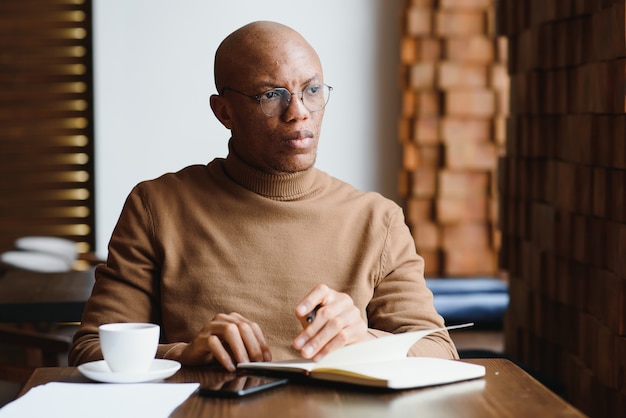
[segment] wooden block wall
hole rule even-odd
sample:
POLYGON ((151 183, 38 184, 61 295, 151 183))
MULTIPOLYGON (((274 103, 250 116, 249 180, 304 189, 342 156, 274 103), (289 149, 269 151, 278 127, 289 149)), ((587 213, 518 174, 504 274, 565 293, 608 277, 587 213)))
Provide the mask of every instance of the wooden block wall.
POLYGON ((505 322, 506 353, 564 384, 567 399, 588 415, 594 417, 626 417, 626 59, 625 0, 500 0, 497 12, 498 33, 509 39, 510 113, 507 123, 506 156, 502 157, 499 181, 502 237, 501 264, 509 273, 511 301, 505 322))
POLYGON ((400 173, 400 195, 405 199, 407 220, 416 242, 417 251, 426 259, 426 275, 430 277, 496 275, 500 239, 497 220, 496 172, 498 157, 504 148, 505 118, 508 112, 508 75, 506 70, 507 46, 504 38, 496 39, 494 25, 494 0, 407 0, 402 18, 401 63, 402 112, 399 122, 399 135, 403 150, 403 168, 400 173))

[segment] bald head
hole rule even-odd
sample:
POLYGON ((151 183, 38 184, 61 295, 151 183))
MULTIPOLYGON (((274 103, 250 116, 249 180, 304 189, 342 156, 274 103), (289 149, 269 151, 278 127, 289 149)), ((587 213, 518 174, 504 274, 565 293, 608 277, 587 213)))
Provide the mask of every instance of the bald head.
POLYGON ((297 32, 289 27, 276 22, 264 21, 258 21, 246 25, 231 33, 219 46, 216 53, 214 67, 215 82, 218 92, 226 86, 241 86, 251 75, 256 74, 260 71, 270 73, 277 70, 281 64, 282 60, 295 52, 308 55, 315 61, 321 70, 321 65, 317 54, 307 41, 297 32))
POLYGON ((321 65, 318 55, 301 35, 289 27, 273 22, 262 21, 249 24, 235 31, 224 40, 217 50, 215 60, 215 81, 218 93, 211 96, 211 107, 218 120, 231 132, 230 148, 242 160, 265 173, 295 173, 312 167, 315 161, 325 106, 311 111, 305 102, 312 92, 319 93, 316 97, 327 97, 321 65), (258 96, 265 93, 264 98, 280 99, 282 108, 278 114, 267 114, 258 96), (285 108, 283 104, 284 90, 291 92, 285 108))

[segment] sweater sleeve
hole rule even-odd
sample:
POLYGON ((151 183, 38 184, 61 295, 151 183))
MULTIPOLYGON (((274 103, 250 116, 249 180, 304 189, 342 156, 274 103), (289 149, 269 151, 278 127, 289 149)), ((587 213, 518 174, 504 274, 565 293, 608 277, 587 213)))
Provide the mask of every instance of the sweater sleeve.
MULTIPOLYGON (((432 292, 427 288, 424 276, 424 259, 416 253, 415 244, 400 208, 396 207, 391 213, 388 220, 387 236, 381 251, 379 281, 375 287, 374 294, 367 308, 370 333, 377 337, 388 333, 397 333, 425 329, 444 327, 444 319, 435 311, 432 292)), ((409 355, 449 358, 458 358, 458 353, 447 331, 430 334, 419 341, 409 350, 409 355)))
MULTIPOLYGON (((159 283, 161 258, 154 241, 150 211, 141 196, 141 186, 137 186, 131 193, 127 199, 109 244, 107 263, 96 268, 96 282, 84 311, 80 327, 74 337, 73 345, 69 355, 69 364, 74 365, 102 359, 98 337, 98 326, 103 323, 120 322, 147 322, 160 323, 160 304, 159 283)), ((160 346, 156 357, 168 350, 169 346, 160 346)))

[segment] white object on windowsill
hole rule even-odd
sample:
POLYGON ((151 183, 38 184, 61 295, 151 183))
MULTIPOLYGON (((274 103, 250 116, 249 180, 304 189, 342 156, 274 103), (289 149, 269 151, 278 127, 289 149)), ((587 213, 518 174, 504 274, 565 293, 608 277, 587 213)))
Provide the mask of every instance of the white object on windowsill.
POLYGON ((71 266, 76 261, 78 254, 76 243, 67 239, 57 237, 45 236, 27 236, 19 238, 15 242, 15 247, 19 250, 56 255, 64 260, 71 266))
POLYGON ((10 251, 0 254, 0 260, 5 264, 15 267, 27 270, 45 273, 51 273, 66 272, 72 269, 72 265, 67 260, 53 254, 28 251, 10 251))

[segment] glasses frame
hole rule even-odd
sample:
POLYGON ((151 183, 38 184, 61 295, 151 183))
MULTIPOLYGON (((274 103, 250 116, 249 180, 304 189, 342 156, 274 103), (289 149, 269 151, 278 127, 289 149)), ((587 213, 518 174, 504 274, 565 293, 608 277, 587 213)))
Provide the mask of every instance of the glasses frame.
POLYGON ((227 86, 222 88, 219 94, 223 96, 225 91, 231 91, 256 101, 258 102, 260 106, 262 111, 265 115, 269 117, 280 116, 286 112, 291 102, 291 96, 298 95, 305 108, 310 112, 316 112, 324 109, 330 99, 330 94, 333 90, 333 87, 323 83, 321 84, 327 88, 328 88, 328 97, 323 106, 319 109, 314 110, 310 110, 303 99, 303 95, 305 90, 314 83, 313 83, 306 86, 302 91, 296 92, 292 92, 285 88, 281 87, 270 89, 261 93, 257 95, 249 95, 233 88, 227 86), (281 89, 286 91, 289 93, 289 97, 288 106, 280 113, 275 115, 273 114, 268 114, 263 107, 262 101, 263 95, 276 90, 280 90, 281 89))

